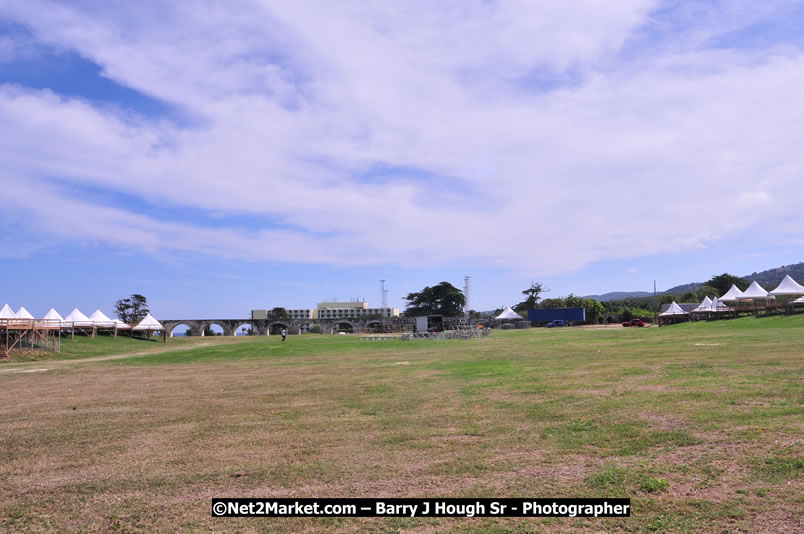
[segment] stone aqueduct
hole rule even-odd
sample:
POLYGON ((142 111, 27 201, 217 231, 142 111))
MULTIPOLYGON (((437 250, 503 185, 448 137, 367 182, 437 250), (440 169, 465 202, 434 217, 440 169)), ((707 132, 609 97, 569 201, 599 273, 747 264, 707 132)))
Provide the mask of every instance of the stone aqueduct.
MULTIPOLYGON (((399 317, 391 319, 368 319, 354 318, 332 319, 280 319, 276 318, 262 319, 181 319, 159 320, 165 328, 167 337, 173 337, 175 328, 181 325, 189 327, 191 336, 203 336, 206 328, 217 324, 223 331, 223 336, 234 336, 239 329, 244 326, 251 326, 255 335, 268 335, 271 329, 285 327, 289 334, 296 334, 308 330, 317 325, 321 334, 333 334, 341 330, 350 330, 357 334, 378 329, 384 331, 398 331, 413 330, 415 325, 415 319, 399 317)), ((457 324, 464 320, 459 318, 444 318, 445 325, 457 324)), ((478 319, 470 319, 469 323, 475 325, 478 319)))

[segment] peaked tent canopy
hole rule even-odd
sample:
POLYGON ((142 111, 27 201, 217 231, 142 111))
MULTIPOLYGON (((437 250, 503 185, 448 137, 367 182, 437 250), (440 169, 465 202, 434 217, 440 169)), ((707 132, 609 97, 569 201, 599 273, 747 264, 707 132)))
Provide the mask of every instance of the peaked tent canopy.
POLYGON ((765 299, 769 298, 768 292, 763 288, 754 280, 751 285, 741 295, 737 297, 737 300, 746 300, 761 299, 765 299))
POLYGON ((15 313, 14 312, 8 305, 9 304, 5 304, 0 310, 0 319, 13 319, 17 318, 15 313))
POLYGON ((674 300, 669 308, 664 312, 659 315, 664 317, 668 316, 673 316, 688 315, 688 312, 685 312, 674 300))
POLYGON ((788 275, 786 275, 777 288, 771 291, 770 290, 770 295, 778 296, 799 295, 804 295, 804 286, 801 285, 788 275))
POLYGON ((129 329, 133 328, 128 324, 116 318, 113 322, 118 330, 129 329))
POLYGON ((93 321, 97 327, 105 327, 110 328, 115 326, 114 321, 109 318, 98 309, 90 315, 89 319, 93 321))
POLYGON ((65 323, 64 319, 53 307, 41 318, 44 320, 53 321, 57 320, 60 322, 60 326, 63 327, 70 326, 65 323))
POLYGON ((719 301, 718 297, 714 297, 713 301, 712 299, 711 311, 716 312, 722 312, 729 311, 729 310, 728 306, 719 301))
POLYGON ((497 320, 512 319, 523 319, 523 317, 512 310, 511 306, 506 306, 502 313, 494 318, 497 320))
POLYGON ((713 301, 707 296, 706 296, 702 303, 692 311, 695 312, 708 312, 713 311, 712 306, 713 301))
POLYGON ((41 318, 43 319, 54 320, 58 320, 62 322, 64 321, 64 318, 53 308, 52 308, 41 318))
POLYGON ((718 299, 722 302, 734 302, 742 295, 742 291, 738 289, 736 285, 733 284, 729 290, 722 296, 718 299))
POLYGON ((85 315, 77 308, 74 308, 73 311, 64 318, 64 323, 69 323, 73 326, 80 327, 92 327, 94 324, 92 320, 91 320, 85 315))
POLYGON ((22 305, 16 313, 17 318, 22 319, 34 319, 33 315, 23 306, 22 305))
POLYGON ((147 330, 151 331, 162 330, 165 328, 149 313, 132 329, 135 330, 147 330))

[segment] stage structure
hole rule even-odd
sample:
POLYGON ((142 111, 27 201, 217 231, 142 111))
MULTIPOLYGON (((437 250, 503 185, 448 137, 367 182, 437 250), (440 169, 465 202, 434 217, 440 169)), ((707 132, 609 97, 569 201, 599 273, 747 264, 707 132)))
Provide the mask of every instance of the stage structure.
POLYGON ((0 358, 8 359, 12 350, 36 350, 52 352, 60 352, 61 330, 61 322, 53 319, 40 319, 0 318, 0 358))

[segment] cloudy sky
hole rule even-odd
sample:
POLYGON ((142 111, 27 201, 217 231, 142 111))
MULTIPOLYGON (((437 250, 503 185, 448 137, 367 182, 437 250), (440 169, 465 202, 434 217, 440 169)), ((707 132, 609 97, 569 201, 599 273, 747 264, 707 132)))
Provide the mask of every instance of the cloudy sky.
POLYGON ((146 295, 158 316, 241 317, 254 307, 310 307, 323 298, 363 298, 377 304, 379 279, 387 279, 390 305, 404 307, 403 295, 445 279, 461 287, 464 275, 472 275, 471 308, 484 310, 519 301, 519 292, 533 280, 543 282, 554 296, 624 290, 664 289, 727 271, 739 275, 804 260, 804 149, 804 5, 795 0, 617 0, 524 1, 464 0, 409 2, 387 0, 270 2, 266 0, 188 1, 3 0, 0 4, 0 301, 41 314, 49 308, 111 311, 113 301, 134 291, 146 295))

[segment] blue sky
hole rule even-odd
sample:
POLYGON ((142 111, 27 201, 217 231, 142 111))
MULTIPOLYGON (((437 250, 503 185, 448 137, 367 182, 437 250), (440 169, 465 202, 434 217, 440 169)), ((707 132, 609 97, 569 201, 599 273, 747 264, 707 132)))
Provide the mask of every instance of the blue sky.
POLYGON ((0 5, 0 188, 3 192, 0 241, 1 301, 42 315, 48 308, 110 311, 114 301, 133 292, 146 294, 157 317, 238 317, 254 308, 311 307, 323 298, 379 300, 379 279, 386 279, 390 305, 404 308, 404 294, 446 280, 461 288, 464 275, 472 276, 471 307, 482 311, 517 302, 530 281, 541 281, 552 296, 626 290, 664 289, 724 272, 743 274, 804 260, 802 200, 804 113, 804 10, 798 2, 647 0, 553 2, 341 2, 335 10, 329 2, 118 2, 7 0, 0 5))

